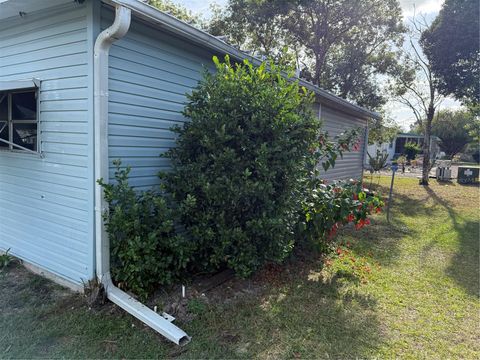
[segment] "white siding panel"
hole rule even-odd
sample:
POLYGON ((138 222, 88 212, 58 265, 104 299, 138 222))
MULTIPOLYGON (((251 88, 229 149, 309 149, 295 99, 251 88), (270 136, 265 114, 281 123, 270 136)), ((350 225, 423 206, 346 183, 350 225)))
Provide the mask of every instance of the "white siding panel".
POLYGON ((320 114, 320 117, 323 121, 323 130, 327 132, 332 138, 339 135, 343 132, 350 129, 357 128, 359 129, 360 141, 359 151, 353 152, 345 152, 342 158, 337 159, 335 167, 330 169, 325 172, 322 168, 320 169, 322 178, 328 180, 351 179, 349 178, 360 179, 363 173, 363 150, 365 142, 365 130, 367 125, 366 120, 357 118, 353 116, 324 105, 321 106, 320 112, 317 103, 315 106, 315 111, 320 114))
MULTIPOLYGON (((93 207, 90 194, 93 186, 90 171, 93 161, 91 153, 91 125, 89 62, 91 42, 87 20, 91 5, 79 5, 72 1, 71 5, 31 13, 25 18, 13 18, 0 23, 0 81, 36 78, 41 81, 39 97, 40 140, 44 157, 24 153, 0 152, 0 250, 10 249, 13 254, 71 281, 78 283, 91 277, 93 273, 93 207)), ((50 0, 43 0, 48 8, 50 0)))

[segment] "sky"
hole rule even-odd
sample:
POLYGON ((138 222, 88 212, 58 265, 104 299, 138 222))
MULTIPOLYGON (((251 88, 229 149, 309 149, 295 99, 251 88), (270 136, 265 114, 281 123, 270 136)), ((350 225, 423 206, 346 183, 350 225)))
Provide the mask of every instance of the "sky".
MULTIPOLYGON (((440 10, 444 0, 399 0, 405 21, 415 13, 419 14, 420 13, 425 15, 429 19, 434 19, 440 10)), ((408 131, 411 124, 413 124, 415 120, 412 112, 409 108, 395 101, 390 101, 386 107, 387 112, 390 117, 406 131, 408 131)), ((217 4, 223 6, 229 1, 227 0, 173 0, 173 2, 182 5, 203 17, 208 17, 210 13, 209 9, 211 4, 217 4)), ((439 109, 455 109, 460 107, 460 103, 451 98, 446 98, 440 105, 439 109)))

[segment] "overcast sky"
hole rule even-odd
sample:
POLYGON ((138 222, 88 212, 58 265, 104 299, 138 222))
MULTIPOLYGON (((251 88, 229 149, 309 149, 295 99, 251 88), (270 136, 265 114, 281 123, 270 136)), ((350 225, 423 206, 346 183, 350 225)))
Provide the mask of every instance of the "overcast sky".
MULTIPOLYGON (((444 1, 445 0, 399 0, 402 8, 403 13, 405 20, 412 16, 414 12, 425 14, 429 19, 433 19, 438 13, 444 1)), ((414 122, 414 118, 410 109, 396 102, 392 102, 387 105, 387 110, 393 119, 406 130, 408 130, 410 125, 414 122)), ((194 12, 204 17, 208 17, 210 13, 209 8, 211 4, 215 3, 224 6, 228 1, 226 0, 174 0, 174 2, 182 5, 194 12)), ((461 105, 456 101, 452 99, 445 99, 439 107, 443 109, 450 108, 457 108, 461 105)))

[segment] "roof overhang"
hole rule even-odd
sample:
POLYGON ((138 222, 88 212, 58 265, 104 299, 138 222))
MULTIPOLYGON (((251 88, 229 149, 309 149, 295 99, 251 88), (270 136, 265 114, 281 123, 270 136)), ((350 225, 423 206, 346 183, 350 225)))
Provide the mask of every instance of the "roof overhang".
MULTIPOLYGON (((255 64, 260 64, 261 60, 246 53, 238 49, 211 35, 151 6, 138 0, 102 0, 103 2, 112 6, 118 4, 131 9, 135 16, 158 27, 170 32, 193 43, 200 45, 220 54, 227 54, 238 60, 247 59, 255 64)), ((381 119, 380 114, 361 107, 318 87, 313 84, 302 79, 299 80, 300 85, 315 93, 318 101, 334 108, 364 119, 381 119)))
MULTIPOLYGON (((0 20, 16 17, 28 17, 29 13, 45 9, 46 5, 46 2, 42 0, 33 1, 31 0, 0 0, 0 20)), ((74 0, 48 0, 48 6, 55 6, 62 5, 70 3, 74 4, 74 0)))
MULTIPOLYGON (((190 25, 139 0, 103 0, 101 1, 112 6, 118 4, 128 8, 139 18, 160 28, 196 44, 211 50, 219 54, 228 54, 238 60, 247 59, 255 64, 260 64, 261 60, 246 53, 205 32, 190 25)), ((315 93, 318 102, 325 104, 339 110, 364 119, 372 118, 377 119, 381 118, 380 114, 361 107, 318 87, 313 84, 302 79, 299 80, 300 85, 315 93)), ((30 12, 45 9, 45 1, 17 0, 0 0, 0 19, 27 16, 30 12)), ((75 0, 49 0, 47 5, 52 6, 64 5, 70 3, 74 4, 75 0)))

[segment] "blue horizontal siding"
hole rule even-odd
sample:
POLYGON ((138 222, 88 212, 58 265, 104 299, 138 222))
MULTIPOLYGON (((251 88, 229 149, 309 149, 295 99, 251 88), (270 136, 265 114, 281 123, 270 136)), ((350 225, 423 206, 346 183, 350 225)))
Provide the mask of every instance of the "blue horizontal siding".
MULTIPOLYGON (((212 68, 212 54, 180 39, 153 28, 138 20, 134 15, 129 31, 124 38, 114 43, 110 51, 109 66, 109 155, 110 161, 121 158, 123 163, 132 167, 131 182, 136 187, 146 189, 159 183, 157 172, 169 168, 169 161, 159 156, 175 145, 175 134, 170 130, 173 125, 181 125, 185 120, 182 112, 187 101, 186 94, 191 92, 201 79, 205 68, 212 68)), ((112 22, 113 18, 111 10, 107 8, 102 8, 102 28, 108 27, 112 22)), ((111 164, 109 176, 113 176, 114 170, 111 164)))
MULTIPOLYGON (((91 79, 90 75, 92 35, 88 23, 90 6, 72 3, 28 14, 26 18, 9 19, 0 23, 0 81, 34 78, 41 80, 39 99, 40 140, 44 157, 22 153, 0 151, 0 249, 10 249, 13 254, 76 283, 91 278, 93 271, 93 226, 92 179, 91 172, 93 161, 91 153, 92 138, 91 127, 91 79)), ((45 0, 45 9, 51 4, 50 0, 45 0)))
MULTIPOLYGON (((349 179, 359 179, 362 177, 363 169, 363 148, 365 140, 364 136, 364 132, 367 125, 366 120, 357 118, 353 116, 327 106, 323 105, 320 112, 321 119, 323 120, 323 130, 328 132, 329 135, 333 138, 350 129, 358 128, 360 137, 360 151, 350 152, 345 152, 342 158, 337 159, 334 167, 325 172, 321 167, 320 169, 320 176, 324 179, 328 180, 349 179)), ((318 103, 315 110, 318 113, 318 103)))

